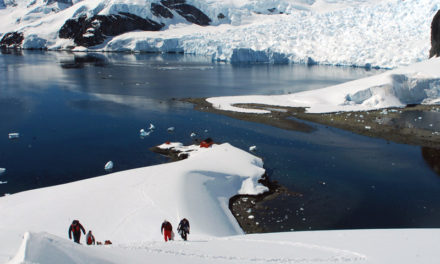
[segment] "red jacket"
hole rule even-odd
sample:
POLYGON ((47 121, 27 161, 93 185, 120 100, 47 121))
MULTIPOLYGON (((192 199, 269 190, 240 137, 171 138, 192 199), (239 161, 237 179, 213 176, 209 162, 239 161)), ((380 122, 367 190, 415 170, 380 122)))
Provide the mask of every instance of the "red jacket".
POLYGON ((165 220, 162 224, 161 228, 161 232, 163 232, 163 230, 170 231, 172 231, 172 226, 170 222, 166 221, 165 220))

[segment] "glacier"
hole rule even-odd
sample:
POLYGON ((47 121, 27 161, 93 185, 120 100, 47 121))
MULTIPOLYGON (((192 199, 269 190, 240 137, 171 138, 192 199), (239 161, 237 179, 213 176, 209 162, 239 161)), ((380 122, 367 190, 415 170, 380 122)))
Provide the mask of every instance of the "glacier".
POLYGON ((112 0, 104 1, 88 0, 58 1, 36 0, 30 2, 22 0, 1 0, 0 5, 0 14, 3 22, 0 26, 0 40, 9 32, 23 32, 24 39, 20 48, 29 49, 70 50, 77 51, 186 53, 206 56, 215 61, 223 61, 235 63, 295 63, 337 65, 364 67, 394 68, 419 62, 428 58, 430 46, 430 29, 432 18, 440 8, 440 2, 433 0, 338 0, 297 0, 293 1, 283 0, 262 1, 252 0, 188 0, 182 1, 202 12, 211 20, 208 26, 201 26, 190 22, 176 10, 170 10, 173 17, 163 17, 152 11, 151 7, 159 5, 163 2, 183 2, 176 0, 170 1, 146 0, 112 0), (147 31, 135 30, 115 36, 108 36, 103 43, 95 46, 85 47, 75 44, 73 40, 60 38, 59 31, 67 20, 85 16, 89 18, 96 16, 116 15, 126 13, 163 24, 161 31, 147 31))

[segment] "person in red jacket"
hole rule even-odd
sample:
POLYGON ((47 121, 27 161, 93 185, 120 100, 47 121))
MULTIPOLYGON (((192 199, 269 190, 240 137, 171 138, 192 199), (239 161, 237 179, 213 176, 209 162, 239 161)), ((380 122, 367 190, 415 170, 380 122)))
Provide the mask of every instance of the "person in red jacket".
POLYGON ((73 233, 74 242, 79 244, 80 243, 81 231, 85 234, 85 230, 83 226, 82 226, 78 220, 74 220, 70 226, 69 229, 69 239, 72 239, 72 235, 73 233))
POLYGON ((161 232, 164 236, 165 242, 169 241, 167 240, 172 240, 172 227, 171 223, 166 220, 163 221, 161 228, 161 232))
POLYGON ((95 245, 95 239, 94 235, 93 235, 91 230, 90 229, 86 236, 86 244, 89 245, 95 245))

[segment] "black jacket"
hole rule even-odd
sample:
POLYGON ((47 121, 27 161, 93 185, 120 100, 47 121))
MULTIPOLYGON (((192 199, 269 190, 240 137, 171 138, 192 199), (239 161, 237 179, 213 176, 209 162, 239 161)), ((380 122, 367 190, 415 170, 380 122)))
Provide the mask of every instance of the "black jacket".
POLYGON ((73 221, 73 222, 69 228, 69 239, 73 238, 72 237, 72 232, 74 237, 77 237, 81 235, 81 229, 84 235, 85 234, 85 230, 83 226, 78 222, 80 221, 73 221))

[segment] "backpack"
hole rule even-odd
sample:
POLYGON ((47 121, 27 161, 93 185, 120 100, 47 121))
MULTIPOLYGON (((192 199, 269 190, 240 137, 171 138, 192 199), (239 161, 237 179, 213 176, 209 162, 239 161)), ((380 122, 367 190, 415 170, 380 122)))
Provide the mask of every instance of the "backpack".
POLYGON ((91 235, 87 237, 87 244, 90 245, 93 243, 92 236, 91 235))

